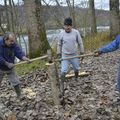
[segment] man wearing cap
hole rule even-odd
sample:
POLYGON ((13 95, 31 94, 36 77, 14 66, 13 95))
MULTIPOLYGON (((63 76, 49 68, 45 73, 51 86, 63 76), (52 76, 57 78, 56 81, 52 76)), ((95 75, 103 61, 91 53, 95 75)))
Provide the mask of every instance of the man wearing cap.
MULTIPOLYGON (((69 17, 65 19, 64 22, 64 31, 62 31, 59 35, 58 45, 57 50, 57 54, 61 55, 62 59, 69 57, 77 56, 78 52, 78 46, 79 48, 79 53, 82 54, 84 53, 84 48, 83 44, 82 39, 78 30, 72 28, 72 19, 69 17)), ((62 88, 60 89, 64 90, 64 85, 65 75, 67 74, 68 70, 69 64, 72 64, 75 75, 75 79, 76 81, 78 80, 79 64, 79 59, 77 58, 73 58, 68 60, 63 60, 61 63, 61 84, 62 88)))
POLYGON ((18 98, 22 97, 21 96, 20 82, 17 75, 16 74, 14 67, 15 66, 14 63, 15 57, 19 58, 20 60, 29 61, 29 60, 25 55, 21 48, 15 43, 15 35, 13 33, 9 32, 8 33, 7 32, 1 40, 0 38, 0 85, 1 87, 1 83, 3 78, 5 74, 8 76, 9 81, 13 86, 18 98))

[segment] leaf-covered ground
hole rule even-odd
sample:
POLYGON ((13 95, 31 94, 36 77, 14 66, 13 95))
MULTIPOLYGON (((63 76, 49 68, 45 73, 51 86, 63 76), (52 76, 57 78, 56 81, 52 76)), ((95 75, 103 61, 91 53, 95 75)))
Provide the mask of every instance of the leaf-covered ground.
POLYGON ((59 107, 59 110, 53 103, 50 82, 50 81, 47 74, 47 71, 43 70, 37 70, 28 74, 26 74, 22 76, 20 76, 20 79, 22 83, 22 88, 24 93, 27 97, 27 99, 21 101, 17 101, 15 93, 10 85, 4 80, 0 89, 0 94, 1 102, 5 104, 12 112, 16 114, 18 120, 120 120, 120 104, 116 102, 118 95, 116 83, 117 83, 117 77, 119 62, 120 54, 120 50, 115 52, 101 55, 100 57, 92 57, 84 58, 84 63, 81 64, 81 70, 84 71, 88 71, 92 74, 86 77, 81 77, 78 82, 74 81, 74 78, 69 79, 65 81, 66 90, 65 93, 65 103, 64 107, 59 107))

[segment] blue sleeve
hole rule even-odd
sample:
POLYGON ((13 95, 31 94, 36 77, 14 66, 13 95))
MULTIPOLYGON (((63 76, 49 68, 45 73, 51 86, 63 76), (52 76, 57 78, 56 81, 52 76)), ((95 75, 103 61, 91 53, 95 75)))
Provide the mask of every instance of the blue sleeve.
POLYGON ((103 47, 99 49, 102 53, 105 53, 114 51, 118 49, 120 45, 120 35, 118 35, 115 40, 108 44, 109 45, 103 46, 103 47))
POLYGON ((4 64, 5 63, 5 59, 3 58, 2 51, 2 47, 0 45, 0 64, 4 64))
POLYGON ((18 59, 22 60, 23 56, 25 56, 25 53, 23 52, 21 47, 16 44, 15 47, 15 55, 18 59))

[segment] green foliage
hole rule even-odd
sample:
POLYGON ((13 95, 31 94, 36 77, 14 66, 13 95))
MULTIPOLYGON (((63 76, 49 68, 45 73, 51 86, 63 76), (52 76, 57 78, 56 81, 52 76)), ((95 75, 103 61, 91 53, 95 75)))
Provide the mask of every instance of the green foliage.
POLYGON ((25 63, 27 64, 23 64, 16 66, 16 70, 19 75, 24 75, 22 74, 29 73, 31 71, 33 71, 37 69, 47 69, 46 64, 45 66, 46 62, 47 61, 43 60, 39 61, 41 60, 37 60, 29 64, 25 63))
POLYGON ((35 58, 40 57, 41 53, 41 49, 39 47, 39 49, 33 52, 30 51, 29 56, 29 58, 35 58))
POLYGON ((109 37, 109 32, 103 32, 105 33, 102 32, 100 33, 95 34, 97 35, 88 36, 84 39, 84 43, 85 51, 87 52, 91 52, 99 48, 104 45, 105 45, 110 42, 111 39, 109 37))

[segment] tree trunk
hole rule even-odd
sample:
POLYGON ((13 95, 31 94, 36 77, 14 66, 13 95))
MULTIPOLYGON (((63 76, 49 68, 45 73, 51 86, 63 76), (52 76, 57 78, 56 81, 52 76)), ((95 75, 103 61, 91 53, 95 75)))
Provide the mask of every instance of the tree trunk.
POLYGON ((29 54, 30 58, 38 57, 43 54, 45 54, 50 47, 48 43, 45 30, 45 26, 43 20, 42 9, 41 0, 24 0, 25 9, 27 22, 28 33, 29 41, 29 54))
POLYGON ((5 10, 7 23, 7 30, 10 31, 10 26, 9 15, 7 3, 7 0, 4 0, 5 10))
POLYGON ((12 2, 13 1, 9 0, 10 12, 10 16, 11 24, 10 22, 11 25, 10 30, 13 32, 15 32, 14 25, 15 27, 14 22, 14 16, 13 9, 12 2))
POLYGON ((89 0, 89 4, 90 16, 90 24, 91 30, 91 34, 93 34, 97 33, 96 24, 95 10, 94 4, 94 0, 89 0))
POLYGON ((0 12, 0 30, 1 28, 0 32, 3 33, 5 33, 5 31, 2 25, 2 20, 1 20, 3 17, 1 10, 0 12))
POLYGON ((119 0, 110 0, 110 37, 111 37, 115 36, 120 33, 120 29, 119 16, 119 0))

